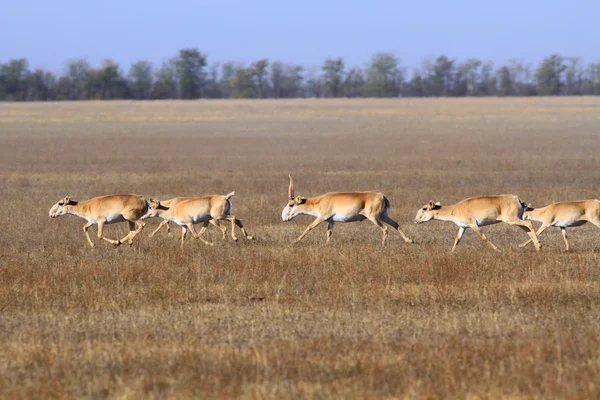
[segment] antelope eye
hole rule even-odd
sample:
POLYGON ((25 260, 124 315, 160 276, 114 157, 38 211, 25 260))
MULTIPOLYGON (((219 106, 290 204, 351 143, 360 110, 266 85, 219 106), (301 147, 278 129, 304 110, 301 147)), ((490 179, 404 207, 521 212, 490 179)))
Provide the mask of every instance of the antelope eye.
POLYGON ((65 204, 61 201, 57 204, 61 206, 65 204))
POLYGON ((423 209, 423 211, 427 211, 427 207, 423 207, 422 211, 423 209))

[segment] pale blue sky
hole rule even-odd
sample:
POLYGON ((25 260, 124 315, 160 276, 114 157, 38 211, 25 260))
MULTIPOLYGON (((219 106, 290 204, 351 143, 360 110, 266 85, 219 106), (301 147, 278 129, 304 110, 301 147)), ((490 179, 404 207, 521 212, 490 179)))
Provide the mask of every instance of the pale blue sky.
POLYGON ((418 66, 424 58, 433 58, 441 54, 461 60, 471 57, 502 63, 511 58, 522 58, 534 64, 547 55, 557 52, 564 56, 581 55, 587 63, 600 59, 600 1, 587 0, 563 1, 522 0, 482 1, 466 0, 394 1, 388 0, 350 1, 184 0, 162 1, 151 0, 51 1, 4 0, 2 5, 0 61, 26 56, 32 68, 41 67, 60 73, 68 59, 84 57, 95 66, 105 57, 113 59, 126 71, 131 63, 143 58, 157 64, 173 56, 181 47, 197 47, 208 56, 208 63, 230 61, 249 62, 261 58, 297 63, 307 66, 320 65, 325 57, 344 56, 347 66, 363 66, 372 54, 379 51, 394 52, 409 69, 418 66))

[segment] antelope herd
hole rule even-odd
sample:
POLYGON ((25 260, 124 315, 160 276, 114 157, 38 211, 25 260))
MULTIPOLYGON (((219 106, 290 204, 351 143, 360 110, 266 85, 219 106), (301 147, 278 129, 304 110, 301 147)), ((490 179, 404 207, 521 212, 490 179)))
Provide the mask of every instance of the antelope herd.
MULTIPOLYGON (((49 215, 54 218, 67 214, 76 215, 86 220, 83 230, 90 247, 95 247, 87 230, 93 225, 98 225, 97 238, 117 246, 126 242, 131 245, 135 236, 141 232, 146 223, 141 221, 158 216, 163 220, 149 237, 153 237, 165 224, 171 237, 169 221, 181 227, 181 248, 188 230, 193 238, 210 246, 214 244, 201 238, 211 223, 221 231, 223 240, 226 240, 226 227, 221 226, 219 221, 231 221, 231 238, 238 241, 234 231, 237 226, 248 241, 254 238, 246 232, 241 220, 231 214, 231 198, 235 192, 224 195, 213 195, 202 197, 178 197, 163 201, 132 194, 109 195, 78 202, 66 197, 58 201, 50 210, 49 215), (110 239, 103 236, 103 225, 126 221, 129 226, 129 233, 121 239, 110 239), (202 223, 200 231, 196 232, 194 225, 202 223)), ((600 228, 600 200, 595 199, 554 203, 542 208, 533 208, 512 193, 506 195, 474 197, 465 199, 453 205, 443 206, 438 202, 430 201, 417 211, 414 223, 419 224, 433 220, 454 222, 459 229, 451 250, 455 250, 466 229, 470 228, 495 251, 501 251, 481 232, 480 227, 502 222, 519 227, 526 232, 530 239, 518 246, 523 248, 532 242, 538 251, 542 247, 537 237, 550 226, 560 227, 567 251, 570 250, 565 228, 579 226, 589 222, 600 228), (541 226, 536 233, 531 221, 541 222, 541 226)), ((293 178, 289 176, 288 201, 281 214, 283 222, 287 222, 299 215, 310 215, 316 218, 293 242, 298 242, 314 228, 323 222, 327 222, 326 241, 328 245, 336 222, 355 222, 367 219, 382 230, 381 246, 385 246, 389 225, 399 232, 406 243, 415 243, 403 233, 397 222, 387 215, 391 204, 385 195, 377 191, 355 192, 331 192, 312 197, 295 196, 293 178)))

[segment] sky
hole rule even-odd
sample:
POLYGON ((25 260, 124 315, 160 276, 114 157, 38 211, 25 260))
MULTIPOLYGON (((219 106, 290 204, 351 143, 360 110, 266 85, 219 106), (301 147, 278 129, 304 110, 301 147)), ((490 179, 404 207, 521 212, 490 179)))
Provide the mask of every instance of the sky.
POLYGON ((375 52, 393 52, 409 70, 420 65, 423 60, 432 59, 442 54, 458 60, 474 57, 501 64, 512 58, 522 59, 535 65, 545 56, 556 53, 566 56, 581 56, 587 63, 600 59, 600 22, 600 0, 557 1, 553 0, 504 0, 500 1, 472 0, 371 1, 307 0, 295 1, 243 0, 119 0, 81 1, 3 0, 0 28, 0 62, 23 57, 29 59, 30 67, 62 72, 67 60, 84 58, 96 67, 105 57, 114 60, 125 70, 137 60, 147 60, 157 65, 176 55, 178 50, 185 47, 196 47, 208 56, 208 63, 234 61, 247 63, 263 58, 311 66, 320 66, 325 58, 342 56, 347 67, 363 66, 375 52))

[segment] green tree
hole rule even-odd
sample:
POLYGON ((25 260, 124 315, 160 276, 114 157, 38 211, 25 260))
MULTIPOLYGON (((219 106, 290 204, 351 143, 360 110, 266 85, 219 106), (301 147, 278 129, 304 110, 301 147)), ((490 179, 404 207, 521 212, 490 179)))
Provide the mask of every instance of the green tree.
POLYGON ((242 64, 239 64, 236 68, 234 76, 229 80, 229 85, 231 89, 231 98, 257 98, 257 89, 255 85, 254 79, 255 75, 253 67, 247 68, 242 64))
POLYGON ((8 63, 0 65, 0 98, 7 100, 18 101, 22 101, 26 100, 27 94, 27 75, 29 74, 28 67, 28 63, 26 59, 22 58, 23 59, 11 59, 8 63))
POLYGON ((157 99, 174 99, 178 97, 176 68, 171 60, 163 63, 160 69, 155 74, 155 81, 152 92, 152 98, 157 99))
POLYGON ((219 63, 213 63, 209 68, 206 78, 204 86, 204 96, 208 98, 222 98, 223 96, 221 88, 219 81, 219 70, 220 66, 219 63))
POLYGON ((568 57, 566 60, 567 64, 565 72, 565 95, 578 95, 582 94, 583 76, 583 72, 581 68, 581 57, 568 57))
POLYGON ((269 61, 266 59, 262 59, 252 63, 251 68, 253 79, 255 82, 255 87, 256 97, 260 98, 264 98, 268 96, 268 69, 269 61))
POLYGON ((545 58, 544 58, 537 70, 535 76, 537 83, 537 90, 540 95, 545 96, 556 95, 560 94, 564 84, 562 80, 562 76, 567 67, 564 62, 564 60, 559 54, 554 54, 545 58))
POLYGON ((506 65, 501 67, 498 71, 499 90, 498 94, 501 96, 510 96, 514 95, 514 85, 513 80, 511 76, 510 68, 506 65))
POLYGON ((323 87, 323 80, 321 74, 321 68, 317 67, 312 67, 305 72, 304 94, 303 92, 304 97, 320 98, 323 97, 324 88, 323 87))
POLYGON ((130 89, 131 97, 135 99, 150 99, 152 95, 153 84, 152 67, 151 63, 147 61, 138 61, 131 66, 128 75, 128 81, 130 89))
POLYGON ((480 74, 480 78, 477 91, 479 96, 493 96, 497 94, 497 77, 494 73, 494 64, 490 61, 482 63, 480 74))
POLYGON ((178 56, 175 60, 175 64, 179 80, 180 93, 182 99, 194 99, 202 97, 202 90, 205 77, 204 68, 206 65, 206 56, 199 52, 197 48, 187 48, 185 49, 181 49, 178 56))
POLYGON ((295 65, 287 64, 287 65, 280 62, 274 62, 271 66, 270 77, 272 92, 272 96, 276 98, 290 98, 299 97, 303 80, 302 71, 303 73, 303 67, 295 65))
POLYGON ((397 97, 399 93, 399 88, 403 79, 401 70, 399 68, 399 61, 397 57, 390 53, 376 53, 371 59, 367 67, 366 72, 365 95, 372 97, 397 97))
POLYGON ((343 83, 345 96, 353 98, 356 97, 363 97, 365 89, 365 80, 364 73, 362 69, 358 67, 354 67, 349 70, 343 83))
POLYGON ((27 75, 26 80, 27 93, 26 100, 29 101, 42 101, 53 100, 53 88, 55 85, 56 79, 52 73, 43 71, 42 69, 38 69, 27 75))
POLYGON ((221 91, 224 98, 230 98, 232 95, 232 90, 230 85, 230 81, 232 80, 236 73, 236 64, 232 62, 228 62, 223 65, 221 71, 221 77, 220 81, 221 91))
POLYGON ((344 66, 343 58, 339 57, 334 59, 328 58, 325 61, 322 67, 323 74, 322 77, 325 97, 341 97, 343 94, 344 66))
POLYGON ((448 96, 452 94, 454 73, 454 61, 449 59, 447 56, 443 55, 437 58, 432 68, 431 75, 428 77, 431 83, 431 94, 434 96, 448 96))
POLYGON ((119 65, 109 59, 103 60, 100 68, 92 70, 88 77, 88 98, 97 99, 122 99, 127 97, 127 84, 119 69, 119 65))
POLYGON ((89 98, 90 89, 89 84, 89 79, 91 72, 91 68, 88 62, 84 59, 75 59, 77 60, 72 60, 67 63, 67 77, 70 81, 68 99, 75 100, 85 99, 89 98))

